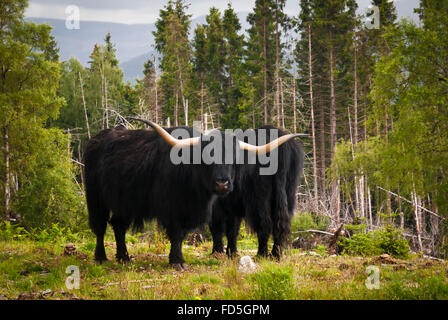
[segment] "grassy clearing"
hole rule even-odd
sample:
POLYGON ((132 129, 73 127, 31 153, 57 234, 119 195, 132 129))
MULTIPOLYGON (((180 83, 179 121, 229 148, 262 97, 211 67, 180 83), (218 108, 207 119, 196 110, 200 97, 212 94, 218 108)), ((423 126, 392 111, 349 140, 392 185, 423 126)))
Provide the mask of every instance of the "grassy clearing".
MULTIPOLYGON (((295 249, 286 251, 283 259, 279 262, 266 259, 256 259, 257 269, 256 273, 244 275, 237 270, 237 259, 231 260, 223 256, 210 257, 211 243, 207 242, 198 247, 184 246, 185 258, 190 267, 189 271, 178 272, 169 266, 168 261, 169 243, 163 246, 148 243, 135 237, 128 242, 129 253, 133 256, 133 262, 126 264, 119 264, 113 260, 115 251, 113 240, 109 239, 106 246, 107 254, 111 261, 98 266, 92 259, 94 244, 91 240, 75 243, 77 248, 75 254, 70 256, 64 255, 65 243, 47 244, 30 240, 8 241, 0 241, 0 296, 9 299, 23 298, 28 299, 230 299, 448 299, 448 263, 430 260, 417 256, 412 256, 406 260, 395 260, 393 264, 385 264, 374 257, 353 257, 345 256, 329 257, 313 256, 295 249), (71 265, 79 266, 81 279, 79 289, 68 290, 65 284, 67 277, 66 268, 71 265), (365 284, 368 275, 365 268, 371 264, 379 267, 380 289, 368 290, 365 284)), ((254 256, 256 252, 256 240, 246 238, 241 254, 254 256)))

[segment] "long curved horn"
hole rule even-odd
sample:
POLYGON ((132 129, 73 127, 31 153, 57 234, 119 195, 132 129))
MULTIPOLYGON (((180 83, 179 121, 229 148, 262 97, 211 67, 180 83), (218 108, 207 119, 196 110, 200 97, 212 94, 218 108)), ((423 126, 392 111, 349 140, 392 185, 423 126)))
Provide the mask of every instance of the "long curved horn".
POLYGON ((136 118, 132 117, 127 118, 143 122, 154 129, 169 145, 174 146, 180 148, 197 145, 200 141, 200 137, 197 137, 185 139, 177 139, 172 136, 164 129, 160 126, 153 122, 145 119, 136 118))
POLYGON ((309 136, 305 134, 288 134, 283 136, 282 136, 274 140, 269 143, 262 146, 257 146, 243 142, 244 141, 237 141, 239 142, 239 146, 242 150, 246 150, 250 152, 256 153, 258 155, 263 155, 270 152, 274 150, 284 143, 296 137, 303 136, 309 136))

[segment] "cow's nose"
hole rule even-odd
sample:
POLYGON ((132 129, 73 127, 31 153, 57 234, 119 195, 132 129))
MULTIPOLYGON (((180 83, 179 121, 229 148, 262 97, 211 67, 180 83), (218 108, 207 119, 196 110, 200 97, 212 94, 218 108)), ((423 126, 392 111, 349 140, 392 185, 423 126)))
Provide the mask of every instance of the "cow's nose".
POLYGON ((219 191, 224 191, 228 190, 229 186, 229 180, 223 179, 219 179, 217 180, 216 181, 216 189, 219 191))

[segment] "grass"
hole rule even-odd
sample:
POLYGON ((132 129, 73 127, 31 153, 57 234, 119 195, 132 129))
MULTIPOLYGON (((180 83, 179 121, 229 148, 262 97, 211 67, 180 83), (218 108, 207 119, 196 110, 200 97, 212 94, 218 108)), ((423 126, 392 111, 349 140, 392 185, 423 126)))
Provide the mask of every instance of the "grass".
MULTIPOLYGON (((131 263, 121 264, 114 261, 115 248, 112 239, 108 240, 106 250, 110 261, 100 265, 93 262, 93 253, 94 243, 90 240, 76 243, 76 254, 68 256, 64 255, 65 242, 49 244, 28 240, 0 241, 0 296, 9 299, 23 298, 28 299, 221 299, 448 299, 448 262, 429 260, 415 255, 406 260, 398 260, 393 264, 380 264, 375 257, 325 256, 310 256, 296 249, 287 250, 280 262, 268 259, 254 258, 258 270, 252 274, 243 274, 238 271, 238 259, 229 259, 224 256, 210 256, 212 244, 208 242, 201 244, 198 248, 184 245, 183 250, 186 261, 190 267, 188 271, 176 271, 168 265, 169 243, 162 247, 153 243, 148 248, 148 242, 135 237, 134 241, 128 244, 128 249, 133 258, 131 263), (78 266, 80 271, 80 288, 70 290, 66 287, 67 267, 73 265, 78 266), (370 265, 375 265, 379 267, 380 288, 369 290, 365 285, 368 275, 365 268, 370 265)), ((240 254, 254 256, 256 252, 256 240, 246 236, 240 254)))

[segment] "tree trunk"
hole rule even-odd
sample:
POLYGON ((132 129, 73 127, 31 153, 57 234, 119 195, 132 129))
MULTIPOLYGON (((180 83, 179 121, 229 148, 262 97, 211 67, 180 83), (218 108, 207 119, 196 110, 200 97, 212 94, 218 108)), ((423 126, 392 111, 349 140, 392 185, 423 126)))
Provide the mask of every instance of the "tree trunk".
POLYGON ((174 125, 176 126, 180 125, 178 123, 178 94, 176 89, 175 97, 176 97, 175 101, 174 118, 174 125))
POLYGON ((368 197, 367 195, 368 201, 368 208, 370 223, 370 227, 372 230, 373 226, 373 219, 372 210, 371 193, 370 188, 369 188, 367 183, 366 182, 367 187, 367 191, 368 197))
POLYGON ((81 93, 83 104, 84 112, 86 123, 88 137, 89 139, 91 138, 89 122, 87 110, 85 98, 83 87, 83 83, 82 79, 81 72, 78 72, 80 84, 81 89, 81 93))
POLYGON ((104 77, 104 87, 105 103, 106 121, 106 128, 109 128, 109 118, 108 113, 109 115, 108 102, 107 84, 107 79, 108 78, 104 77))
POLYGON ((294 133, 297 133, 297 112, 296 107, 297 109, 296 102, 296 77, 295 62, 294 62, 293 81, 293 123, 294 133))
POLYGON ((186 99, 185 107, 184 111, 185 115, 185 126, 188 126, 188 99, 186 99))
MULTIPOLYGON (((330 125, 330 158, 332 162, 335 154, 335 148, 337 139, 336 132, 336 111, 335 90, 334 67, 335 63, 334 50, 332 42, 332 34, 330 31, 330 62, 330 125)), ((332 198, 333 202, 333 208, 335 216, 337 221, 339 221, 340 215, 340 202, 339 179, 336 181, 332 181, 331 188, 332 198)))
MULTIPOLYGON (((280 125, 280 119, 281 115, 280 110, 280 90, 279 85, 280 87, 279 78, 279 35, 278 24, 277 9, 276 11, 276 17, 275 22, 276 26, 275 41, 276 50, 275 65, 275 101, 277 117, 277 126, 279 129, 280 125)), ((277 5, 278 0, 276 2, 277 5)))
POLYGON ((356 33, 355 31, 354 48, 354 115, 353 136, 353 143, 356 145, 358 141, 358 80, 357 59, 357 44, 356 33))
POLYGON ((320 112, 319 117, 320 117, 319 121, 320 129, 320 142, 321 168, 320 166, 321 172, 320 174, 321 178, 321 187, 322 193, 326 188, 326 156, 325 135, 325 104, 323 103, 321 91, 319 95, 320 112))
POLYGON ((201 78, 201 85, 200 102, 200 110, 201 114, 200 115, 201 119, 200 119, 202 126, 202 128, 205 128, 205 125, 204 120, 205 122, 204 115, 204 108, 203 104, 204 92, 204 83, 202 77, 201 78))
POLYGON ((310 106, 311 117, 312 137, 313 159, 313 171, 314 181, 313 179, 314 185, 313 187, 314 191, 314 200, 317 204, 318 194, 318 184, 317 161, 316 138, 315 129, 314 108, 313 85, 312 59, 312 41, 311 28, 308 24, 308 53, 309 75, 309 84, 310 106))
MULTIPOLYGON (((185 111, 186 104, 186 100, 184 90, 184 88, 182 76, 182 68, 180 64, 179 56, 177 56, 177 61, 179 73, 179 79, 182 101, 183 107, 185 111)), ((177 102, 177 97, 176 100, 177 102)))
POLYGON ((159 123, 159 114, 158 97, 158 90, 157 75, 156 60, 154 56, 154 70, 155 72, 154 77, 155 95, 155 122, 158 123, 159 123))
MULTIPOLYGON (((358 141, 358 84, 357 53, 358 49, 357 46, 356 29, 354 32, 354 98, 353 96, 354 104, 354 112, 353 135, 352 141, 353 145, 356 145, 358 141)), ((363 176, 359 177, 360 176, 355 176, 356 210, 360 212, 361 218, 365 216, 364 208, 364 204, 363 181, 363 176)))
POLYGON ((263 60, 264 58, 263 64, 263 68, 264 78, 263 82, 264 88, 263 95, 264 115, 264 124, 266 125, 268 124, 268 120, 267 99, 267 37, 266 22, 266 18, 264 18, 263 21, 263 60))
POLYGON ((255 108, 255 92, 253 88, 253 84, 251 83, 252 100, 252 127, 255 128, 256 126, 255 108))
POLYGON ((4 151, 5 170, 4 175, 4 219, 7 219, 10 213, 10 195, 11 197, 10 188, 10 161, 9 138, 9 127, 7 123, 3 128, 4 151))
POLYGON ((422 253, 423 251, 423 247, 421 235, 422 230, 421 230, 420 211, 419 205, 418 202, 418 197, 415 191, 412 193, 412 197, 414 206, 414 210, 416 227, 417 236, 419 248, 422 253))
POLYGON ((282 128, 285 129, 285 121, 284 104, 284 96, 283 85, 283 81, 280 77, 280 86, 281 108, 281 118, 282 128))
MULTIPOLYGON (((334 45, 330 44, 330 159, 333 160, 334 156, 336 141, 337 141, 336 130, 336 110, 335 101, 334 68, 334 51, 333 46, 334 45)), ((331 40, 331 32, 330 34, 330 42, 331 40)))

